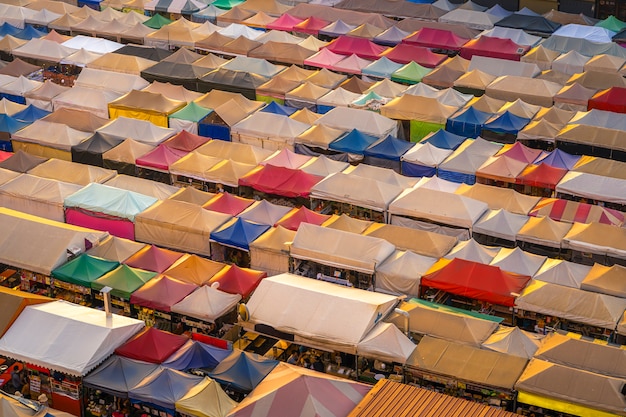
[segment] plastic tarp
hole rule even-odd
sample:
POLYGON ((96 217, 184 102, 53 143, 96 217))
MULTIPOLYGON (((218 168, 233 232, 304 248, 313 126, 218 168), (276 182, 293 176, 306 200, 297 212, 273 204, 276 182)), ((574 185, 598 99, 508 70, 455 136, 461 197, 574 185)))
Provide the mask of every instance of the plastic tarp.
POLYGON ((59 300, 52 302, 26 307, 0 340, 0 352, 5 356, 78 377, 84 376, 113 353, 115 349, 144 327, 143 321, 117 315, 107 318, 105 312, 59 300), (35 340, 44 337, 50 342, 44 347, 35 340))

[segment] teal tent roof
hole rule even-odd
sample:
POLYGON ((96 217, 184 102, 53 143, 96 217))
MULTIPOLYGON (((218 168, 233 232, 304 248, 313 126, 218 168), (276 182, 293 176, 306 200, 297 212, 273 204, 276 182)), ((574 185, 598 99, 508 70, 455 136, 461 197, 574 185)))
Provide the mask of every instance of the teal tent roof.
POLYGON ((52 277, 62 281, 90 288, 92 282, 119 266, 119 262, 96 257, 84 253, 52 271, 52 277))
POLYGON ((106 214, 134 221, 135 216, 154 204, 158 201, 156 198, 134 192, 113 187, 97 183, 91 183, 73 194, 67 197, 64 202, 65 207, 73 207, 106 214))
POLYGON ((374 62, 361 70, 362 74, 372 76, 385 78, 389 78, 391 75, 393 73, 404 66, 404 65, 392 61, 386 57, 382 57, 374 62))
POLYGON ((190 102, 190 103, 181 109, 176 112, 171 114, 169 117, 175 119, 180 119, 189 121, 194 122, 198 122, 212 112, 212 110, 201 106, 194 102, 190 102))
POLYGON ((601 27, 609 30, 614 32, 618 32, 625 28, 626 28, 626 23, 611 15, 605 19, 598 22, 595 26, 601 27))

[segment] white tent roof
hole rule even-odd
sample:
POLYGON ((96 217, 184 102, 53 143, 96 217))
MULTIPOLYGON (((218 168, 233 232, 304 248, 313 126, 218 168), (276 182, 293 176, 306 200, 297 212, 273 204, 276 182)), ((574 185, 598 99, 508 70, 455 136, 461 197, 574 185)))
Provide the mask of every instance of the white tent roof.
POLYGON ((241 36, 243 36, 251 40, 255 40, 266 32, 259 30, 253 29, 245 25, 236 23, 231 23, 231 24, 219 30, 218 33, 225 36, 235 39, 241 36))
POLYGON ((568 74, 573 75, 584 71, 584 66, 590 58, 581 54, 574 50, 572 50, 564 54, 562 54, 553 61, 551 67, 554 70, 562 72, 568 74))
POLYGON ((137 75, 90 68, 83 68, 75 81, 75 86, 95 88, 115 91, 121 94, 125 94, 133 90, 141 90, 148 86, 149 82, 137 75))
POLYGON ((397 302, 397 297, 374 292, 344 287, 322 281, 289 274, 282 274, 263 279, 247 303, 250 323, 270 325, 277 330, 295 334, 297 343, 303 339, 321 343, 327 347, 338 346, 343 352, 354 353, 359 342, 363 340, 372 328, 394 308, 397 302))
POLYGON ((293 141, 294 139, 308 129, 310 125, 290 118, 286 116, 282 115, 264 112, 256 112, 231 127, 231 133, 236 134, 245 135, 263 138, 277 139, 281 139, 293 141))
POLYGON ((135 192, 156 198, 156 199, 163 200, 168 198, 181 189, 181 188, 163 183, 142 178, 122 174, 118 174, 104 183, 107 185, 113 187, 135 192))
POLYGON ((500 328, 489 337, 486 341, 482 343, 482 347, 488 349, 528 359, 532 358, 539 347, 544 336, 539 334, 528 332, 516 327, 500 326, 500 328))
POLYGON ((568 123, 569 124, 577 124, 598 127, 604 127, 619 130, 626 130, 626 122, 620 114, 610 111, 595 109, 587 111, 581 111, 576 113, 568 123))
POLYGON ((443 257, 450 259, 458 258, 480 263, 485 264, 489 264, 496 256, 500 250, 501 247, 481 245, 473 239, 470 239, 465 241, 461 241, 447 254, 443 257))
POLYGON ((532 278, 545 282, 576 288, 580 288, 581 282, 589 272, 592 266, 584 265, 560 259, 556 259, 548 258, 532 278))
POLYGON ((361 95, 344 89, 341 87, 337 87, 326 94, 317 100, 317 105, 334 106, 343 106, 347 107, 351 103, 359 98, 361 95))
POLYGON ((558 36, 584 39, 598 43, 607 43, 612 42, 612 37, 616 34, 614 32, 602 27, 577 24, 568 24, 562 26, 552 33, 553 35, 558 36))
POLYGON ((439 18, 439 22, 446 23, 451 23, 462 24, 474 29, 485 30, 493 28, 495 23, 503 17, 493 15, 485 12, 476 11, 457 8, 448 12, 439 18))
POLYGON ((311 260, 323 264, 335 267, 372 274, 378 266, 394 252, 395 246, 383 239, 351 233, 340 230, 327 228, 307 223, 302 223, 299 228, 292 243, 290 253, 292 257, 300 259, 311 260))
POLYGON ((458 108, 468 103, 474 96, 470 94, 464 94, 452 88, 441 89, 436 89, 427 85, 422 83, 418 83, 405 90, 403 94, 406 94, 420 96, 437 99, 438 102, 444 105, 458 108))
POLYGON ((314 124, 323 124, 331 127, 348 131, 356 129, 364 133, 379 137, 385 137, 390 134, 396 137, 397 131, 397 122, 372 111, 343 107, 335 107, 314 122, 314 124))
POLYGON ((44 84, 39 81, 31 80, 23 76, 20 76, 13 81, 5 84, 0 85, 0 92, 9 94, 14 95, 25 96, 23 95, 42 86, 44 84))
POLYGON ((445 160, 440 164, 440 168, 451 171, 474 175, 476 171, 489 157, 493 155, 501 149, 502 145, 489 142, 479 137, 476 140, 468 139, 464 142, 445 160))
POLYGON ((76 35, 61 44, 63 46, 75 49, 84 49, 88 51, 103 54, 116 51, 124 46, 123 44, 105 39, 81 35, 76 35))
POLYGON ((158 126, 148 121, 124 117, 119 117, 102 127, 98 129, 99 132, 109 134, 123 139, 130 138, 142 143, 152 145, 157 145, 175 134, 175 130, 158 126))
POLYGON ((25 142, 29 142, 67 151, 70 151, 72 146, 77 145, 89 137, 90 133, 76 130, 63 124, 50 122, 41 119, 13 134, 12 139, 25 142))
POLYGON ((621 319, 626 308, 626 299, 582 290, 536 280, 531 280, 515 303, 516 307, 525 310, 561 318, 607 329, 613 330, 621 319))
POLYGON ((531 35, 521 29, 508 28, 504 27, 496 26, 491 29, 483 31, 479 36, 495 37, 498 38, 509 39, 519 45, 529 46, 533 46, 543 39, 538 36, 531 35))
POLYGON ((358 176, 350 175, 341 172, 330 175, 319 182, 312 187, 310 195, 313 198, 340 202, 344 202, 379 211, 385 211, 390 203, 404 190, 404 188, 388 184, 371 179, 358 176), (367 189, 367 193, 362 191, 367 189))
POLYGON ((556 192, 587 198, 621 204, 626 204, 626 180, 581 172, 569 171, 559 182, 556 186, 556 192))
POLYGON ((261 224, 273 225, 290 211, 291 211, 291 207, 284 206, 272 203, 265 199, 255 202, 249 206, 236 217, 261 224))
POLYGON ((415 184, 414 188, 418 188, 421 187, 450 193, 454 193, 459 188, 461 184, 456 182, 450 181, 435 176, 431 177, 423 177, 415 184))
POLYGON ((503 209, 498 209, 496 210, 489 210, 474 224, 473 231, 479 233, 511 241, 515 241, 517 233, 528 220, 528 216, 526 215, 512 213, 503 209))
POLYGON ((95 52, 91 52, 85 49, 81 49, 76 52, 61 60, 60 63, 66 65, 73 65, 83 67, 87 64, 101 57, 102 54, 95 52))
POLYGON ((312 158, 311 160, 303 165, 299 169, 309 174, 325 177, 332 174, 336 173, 341 172, 349 166, 349 163, 340 161, 333 160, 321 154, 320 156, 312 158))
POLYGON ((401 156, 401 160, 419 165, 432 167, 436 167, 452 154, 453 150, 438 148, 427 142, 428 143, 418 143, 412 148, 408 150, 405 154, 401 156))
POLYGON ((419 287, 420 277, 438 260, 435 258, 417 254, 411 251, 402 251, 396 250, 393 254, 380 264, 376 269, 376 279, 375 281, 376 291, 396 295, 419 296, 419 287))
POLYGON ((28 24, 37 25, 42 25, 46 26, 53 21, 63 16, 62 15, 52 12, 47 9, 43 8, 24 20, 24 23, 28 24))
POLYGON ((409 188, 413 186, 418 182, 418 178, 405 176, 386 168, 365 164, 361 164, 349 167, 343 171, 344 174, 375 180, 386 184, 403 188, 409 188))
POLYGON ((24 309, 13 324, 0 340, 0 353, 5 356, 75 376, 83 376, 107 358, 116 349, 145 326, 144 321, 117 315, 107 318, 105 312, 60 300, 53 302, 29 306, 24 309))
POLYGON ((212 322, 233 309, 241 299, 241 295, 237 294, 230 294, 207 285, 203 285, 179 302, 171 306, 171 311, 177 313, 202 320, 212 322))
POLYGON ((415 189, 409 190, 398 197, 389 205, 389 213, 396 215, 427 219, 432 221, 466 228, 470 228, 488 208, 487 204, 483 202, 455 194, 420 187, 415 189))
POLYGON ((512 272, 533 277, 532 276, 536 273, 547 258, 546 256, 542 256, 523 251, 518 247, 512 249, 508 248, 502 248, 490 263, 491 266, 496 266, 505 271, 512 272))
POLYGON ((357 346, 357 355, 377 359, 379 360, 404 364, 415 349, 416 345, 393 324, 389 323, 381 322, 374 327, 357 346))
POLYGON ((67 47, 53 41, 39 38, 33 38, 25 44, 13 50, 13 56, 36 59, 53 62, 58 62, 62 59, 75 52, 76 52, 76 49, 67 47))
POLYGON ((76 84, 72 87, 52 98, 52 104, 54 109, 67 108, 88 111, 102 118, 108 118, 108 103, 120 97, 122 93, 111 90, 93 88, 80 86, 76 84))
POLYGON ((536 64, 532 63, 513 61, 504 59, 487 57, 475 55, 472 57, 467 71, 469 72, 475 69, 479 70, 497 77, 507 75, 511 75, 529 77, 534 77, 542 71, 540 69, 536 64))

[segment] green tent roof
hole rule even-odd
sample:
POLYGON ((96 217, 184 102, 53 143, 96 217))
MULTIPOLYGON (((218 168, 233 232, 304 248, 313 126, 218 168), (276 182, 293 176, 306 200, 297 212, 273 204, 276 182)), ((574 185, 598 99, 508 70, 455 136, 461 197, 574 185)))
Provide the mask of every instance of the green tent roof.
POLYGON ((619 32, 626 27, 626 23, 611 15, 605 19, 598 22, 595 26, 601 27, 614 32, 619 32))
POLYGON ((431 69, 422 66, 413 61, 410 62, 399 69, 392 73, 391 78, 392 81, 401 82, 412 84, 415 84, 420 82, 424 76, 431 72, 431 69))
POLYGON ((52 277, 61 281, 86 287, 91 287, 91 283, 105 274, 111 271, 119 266, 119 262, 96 257, 86 254, 81 254, 76 258, 68 262, 56 269, 52 271, 52 277))
POLYGON ((169 24, 173 22, 169 19, 168 19, 157 13, 149 19, 142 23, 146 26, 153 29, 159 29, 164 26, 169 24))
POLYGON ((210 113, 213 110, 199 105, 194 102, 190 102, 187 106, 172 114, 168 117, 175 119, 185 120, 193 122, 198 122, 210 113))
POLYGON ((244 2, 246 0, 217 0, 212 3, 211 4, 215 7, 226 10, 229 10, 238 5, 244 2))
POLYGON ((157 275, 157 273, 130 267, 122 264, 117 268, 96 280, 91 283, 91 288, 98 291, 107 286, 112 288, 111 295, 122 299, 129 300, 132 293, 143 286, 147 282, 157 275))

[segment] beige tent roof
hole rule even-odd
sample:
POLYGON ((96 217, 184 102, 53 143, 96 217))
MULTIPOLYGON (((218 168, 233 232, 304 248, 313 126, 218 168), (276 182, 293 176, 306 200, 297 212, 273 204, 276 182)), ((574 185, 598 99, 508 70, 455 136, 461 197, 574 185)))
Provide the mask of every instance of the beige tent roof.
POLYGON ((256 165, 271 155, 274 152, 249 145, 217 140, 213 140, 197 148, 195 151, 204 155, 212 156, 227 160, 229 159, 234 161, 251 165, 256 165))
POLYGON ((499 209, 501 208, 513 213, 527 215, 530 210, 535 206, 541 197, 534 197, 519 193, 511 189, 480 184, 477 183, 473 185, 462 184, 455 193, 487 203, 490 209, 499 209))
POLYGON ((51 158, 27 172, 33 175, 81 185, 87 185, 92 182, 103 183, 112 178, 116 175, 116 171, 88 165, 51 158))
POLYGON ((144 70, 156 64, 156 62, 151 60, 134 56, 115 53, 107 53, 101 57, 87 64, 87 68, 106 70, 130 74, 139 75, 144 70))
POLYGON ((307 173, 318 176, 323 177, 345 170, 349 166, 349 162, 338 161, 328 158, 323 155, 319 155, 321 156, 311 158, 308 162, 298 168, 307 173))
POLYGON ((25 44, 27 40, 16 38, 10 35, 5 35, 0 41, 0 51, 10 52, 19 47, 25 44))
POLYGON ((519 231, 515 240, 541 245, 558 248, 560 248, 561 242, 563 238, 571 228, 571 224, 569 223, 555 221, 548 217, 529 217, 527 222, 519 231))
POLYGON ((339 129, 335 129, 322 124, 318 125, 314 125, 301 134, 296 138, 295 142, 317 147, 324 149, 327 149, 329 144, 344 134, 344 131, 339 129))
POLYGON ((409 120, 415 120, 433 123, 445 124, 448 118, 458 110, 458 108, 441 104, 437 99, 406 94, 392 100, 381 107, 380 111, 381 115, 394 119, 409 120))
POLYGON ((239 179, 246 175, 257 166, 231 160, 223 160, 223 161, 213 166, 208 170, 203 173, 207 181, 227 185, 233 187, 237 187, 239 183, 239 179))
POLYGON ((541 345, 535 354, 535 358, 558 364, 605 375, 618 378, 626 378, 626 350, 617 346, 599 343, 593 341, 580 338, 573 334, 564 335, 557 332, 553 332, 546 336, 541 345))
POLYGON ((76 17, 70 14, 66 13, 60 17, 52 22, 48 23, 48 27, 51 29, 66 31, 69 31, 75 26, 85 19, 85 17, 76 17))
POLYGON ((154 146, 142 143, 129 138, 124 140, 121 144, 103 153, 103 159, 126 163, 134 165, 136 159, 151 151, 155 148, 154 146))
POLYGON ((200 206, 185 202, 167 199, 169 200, 162 200, 135 216, 135 233, 136 239, 142 241, 187 252, 210 256, 210 233, 230 219, 230 215, 205 210, 200 206))
POLYGON ((314 261, 326 265, 371 274, 375 272, 375 267, 383 261, 394 252, 395 248, 391 243, 379 238, 359 235, 334 229, 327 228, 306 223, 302 223, 299 227, 291 247, 291 256, 295 258, 314 261))
POLYGON ((258 95, 275 94, 284 96, 287 92, 292 90, 301 84, 299 81, 291 80, 284 78, 279 74, 257 88, 256 92, 258 95))
POLYGON ((186 202, 199 205, 204 205, 213 198, 217 194, 200 190, 193 187, 184 187, 168 198, 175 200, 186 202))
POLYGON ((395 82, 386 78, 382 80, 375 83, 362 93, 366 94, 372 92, 384 97, 393 98, 400 96, 407 88, 407 86, 403 84, 395 82))
POLYGON ((314 112, 305 107, 295 112, 291 115, 289 117, 300 122, 305 123, 311 125, 318 119, 323 115, 314 112))
POLYGON ((223 269, 226 265, 222 263, 210 260, 194 254, 185 254, 164 272, 164 275, 186 282, 192 283, 199 286, 204 285, 216 274, 223 269))
POLYGON ((330 92, 330 89, 319 86, 312 83, 308 81, 306 81, 299 86, 292 90, 288 92, 285 96, 286 99, 296 99, 310 101, 314 102, 329 92, 330 92))
POLYGON ((209 156, 196 152, 190 152, 170 165, 169 170, 172 175, 179 175, 200 180, 205 180, 204 173, 218 163, 222 162, 222 159, 217 157, 209 156))
POLYGON ((580 284, 591 268, 591 266, 579 264, 561 259, 548 258, 534 276, 535 279, 560 285, 576 288, 580 288, 580 284))
POLYGON ((439 66, 427 74, 422 78, 422 82, 426 83, 426 84, 440 88, 448 88, 453 87, 456 80, 460 77, 465 74, 465 72, 452 69, 448 67, 444 66, 439 66))
POLYGON ((482 343, 482 347, 487 349, 520 357, 527 359, 531 359, 539 347, 544 336, 538 334, 525 331, 517 327, 500 326, 497 331, 492 334, 486 341, 482 343))
POLYGON ((564 108, 570 108, 564 105, 567 104, 579 106, 571 108, 573 110, 580 110, 587 109, 588 100, 597 92, 595 89, 590 89, 583 86, 577 82, 574 82, 563 87, 554 97, 554 104, 564 108))
POLYGON ((120 262, 124 261, 145 247, 146 244, 118 237, 110 235, 98 245, 89 249, 87 253, 93 256, 120 262))
POLYGON ((497 111, 500 112, 508 111, 518 116, 526 118, 532 118, 542 107, 539 105, 533 104, 525 101, 520 98, 518 98, 512 101, 508 101, 497 111))
POLYGON ((571 229, 564 238, 563 243, 563 248, 570 248, 586 252, 602 252, 623 257, 626 252, 626 229, 616 227, 609 225, 598 223, 583 224, 579 223, 574 223, 571 229))
POLYGON ((585 155, 583 155, 579 160, 574 167, 574 171, 614 178, 626 179, 626 162, 619 161, 585 155))
POLYGON ((374 223, 363 232, 363 235, 375 237, 384 239, 393 244, 398 250, 408 250, 418 254, 435 258, 441 258, 450 251, 457 243, 457 238, 422 230, 388 224, 374 223))
POLYGON ((281 72, 276 76, 284 79, 301 82, 315 74, 320 70, 311 70, 305 69, 295 65, 291 65, 281 72))
POLYGON ((413 177, 403 176, 392 170, 367 164, 360 164, 358 165, 351 165, 342 172, 350 175, 357 176, 374 180, 388 184, 402 187, 403 188, 409 188, 414 186, 418 182, 419 178, 413 177))
POLYGON ((531 280, 522 293, 516 300, 516 307, 525 311, 529 311, 612 330, 621 318, 626 308, 626 299, 591 292, 536 280, 531 280))
POLYGON ((235 93, 221 90, 214 89, 194 101, 199 105, 206 108, 215 109, 230 100, 234 100, 249 113, 251 113, 261 108, 266 103, 250 100, 239 93, 235 93))
POLYGON ((550 69, 552 63, 560 54, 560 52, 551 50, 546 48, 541 45, 539 45, 530 50, 526 54, 522 56, 520 60, 523 62, 527 62, 536 64, 542 71, 550 69))
POLYGON ((626 298, 626 267, 620 265, 606 266, 595 263, 581 283, 581 289, 619 297, 626 298))
POLYGON ((34 143, 41 145, 63 150, 69 152, 72 146, 79 144, 90 136, 89 133, 76 130, 62 124, 45 121, 40 119, 20 130, 12 135, 12 140, 34 143))
POLYGON ((359 219, 348 216, 346 214, 334 215, 322 225, 326 227, 353 233, 361 234, 369 227, 373 224, 373 222, 359 219))
POLYGON ((221 57, 212 53, 208 53, 210 54, 204 56, 193 63, 193 67, 199 67, 204 68, 215 69, 229 62, 229 60, 221 57))
POLYGON ((295 237, 296 231, 290 230, 279 225, 271 228, 266 232, 249 244, 251 251, 255 249, 285 254, 289 254, 289 248, 295 237))
POLYGON ((76 80, 74 86, 88 87, 95 89, 109 90, 124 94, 134 89, 139 90, 146 87, 150 84, 138 75, 121 73, 104 69, 83 68, 80 74, 76 80))
POLYGON ((544 119, 540 119, 532 121, 525 126, 522 130, 518 132, 517 137, 519 139, 543 140, 547 142, 554 142, 554 139, 560 131, 561 127, 555 124, 551 123, 544 119))
POLYGON ((186 89, 183 85, 175 85, 168 82, 164 83, 157 81, 153 81, 150 85, 143 89, 143 91, 147 91, 153 93, 159 93, 171 100, 182 101, 188 103, 196 100, 203 96, 204 94, 186 89))
POLYGON ((605 54, 600 54, 592 57, 588 60, 584 66, 584 71, 590 71, 611 72, 609 73, 619 72, 622 67, 626 64, 626 58, 618 57, 613 55, 605 54))
POLYGON ((179 188, 168 184, 123 174, 119 174, 114 177, 105 183, 108 186, 119 188, 149 196, 161 200, 167 199, 179 190, 179 188))
POLYGON ((109 103, 109 107, 126 110, 136 110, 142 112, 149 112, 167 115, 181 109, 186 105, 186 101, 179 101, 170 99, 160 93, 155 93, 144 90, 133 90, 123 96, 109 103))
POLYGON ((250 51, 247 55, 251 57, 269 60, 275 62, 290 64, 303 65, 304 61, 316 52, 299 45, 292 44, 294 43, 269 41, 250 51))
POLYGON ((483 95, 472 100, 466 105, 474 107, 477 110, 489 113, 496 113, 507 101, 494 98, 486 95, 483 95))
POLYGON ((199 417, 224 417, 238 404, 226 394, 219 383, 211 378, 205 377, 201 382, 195 385, 181 398, 175 402, 175 407, 178 412, 199 417))
MULTIPOLYGON (((602 375, 552 363, 537 359, 532 359, 514 387, 519 393, 520 400, 524 399, 524 394, 528 393, 559 400, 591 408, 588 415, 593 415, 593 410, 599 410, 624 416, 624 409, 626 409, 626 398, 620 393, 624 383, 623 379, 613 378, 602 375)), ((560 408, 566 404, 556 406, 560 408)), ((566 411, 571 411, 569 406, 566 411)))
POLYGON ((254 12, 259 12, 261 11, 273 16, 277 17, 289 11, 292 7, 279 2, 275 0, 246 0, 245 2, 239 5, 240 8, 254 12))
POLYGON ((348 36, 362 38, 372 39, 377 36, 381 34, 386 28, 382 28, 368 23, 364 23, 344 35, 348 36))
POLYGON ((0 185, 1 185, 15 178, 21 174, 18 172, 3 168, 0 168, 0 185))
POLYGON ((517 356, 491 351, 428 336, 424 336, 418 345, 416 349, 407 362, 407 366, 430 372, 446 375, 462 380, 505 389, 512 389, 527 364, 528 360, 517 356))
POLYGON ((319 86, 327 88, 334 88, 347 79, 347 76, 342 74, 336 73, 323 68, 322 70, 316 71, 308 77, 305 80, 319 86))
POLYGON ((561 90, 561 85, 553 82, 532 78, 508 75, 499 77, 489 84, 485 90, 487 95, 496 98, 509 101, 514 101, 517 99, 521 99, 528 103, 544 106, 551 106, 553 103, 553 97, 561 90))
POLYGON ((20 104, 16 102, 9 100, 4 96, 0 101, 0 112, 5 114, 12 115, 23 110, 27 107, 25 104, 20 104))
POLYGON ((570 110, 562 109, 556 107, 556 106, 552 106, 548 108, 544 107, 535 115, 534 120, 544 119, 552 123, 557 125, 564 126, 574 116, 575 112, 570 110))
POLYGON ((596 126, 577 124, 571 124, 563 127, 555 139, 565 142, 577 143, 611 149, 625 151, 626 149, 626 131, 596 126))
POLYGON ((328 45, 328 42, 320 40, 316 37, 311 35, 302 41, 298 43, 298 45, 310 50, 316 52, 327 45, 328 45))
POLYGON ((599 71, 584 71, 584 72, 575 74, 571 76, 567 83, 568 84, 575 82, 579 83, 585 87, 592 89, 601 90, 610 88, 614 86, 621 87, 626 87, 626 80, 618 72, 610 73, 599 71))

